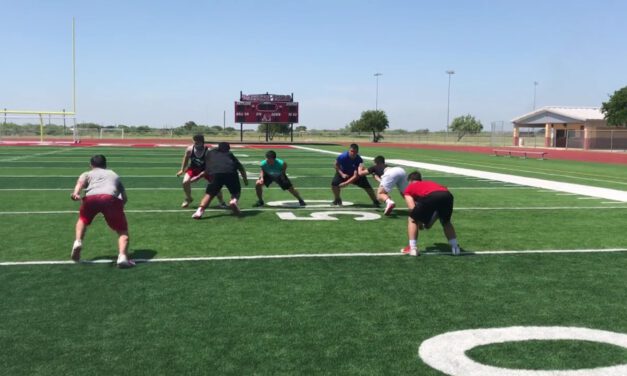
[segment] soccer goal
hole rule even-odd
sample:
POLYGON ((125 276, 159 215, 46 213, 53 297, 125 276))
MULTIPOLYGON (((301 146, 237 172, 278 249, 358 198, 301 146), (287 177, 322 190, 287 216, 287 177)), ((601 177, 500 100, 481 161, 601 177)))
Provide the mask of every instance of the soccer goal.
POLYGON ((100 128, 99 134, 99 138, 102 139, 110 139, 114 138, 119 139, 124 139, 125 137, 124 128, 112 128, 102 127, 104 128, 100 128))
POLYGON ((78 142, 78 135, 76 131, 76 118, 72 113, 60 112, 38 111, 10 111, 5 109, 0 111, 0 115, 2 120, 0 130, 0 139, 16 138, 17 139, 28 139, 39 138, 39 142, 57 140, 65 140, 70 139, 75 142, 78 142))

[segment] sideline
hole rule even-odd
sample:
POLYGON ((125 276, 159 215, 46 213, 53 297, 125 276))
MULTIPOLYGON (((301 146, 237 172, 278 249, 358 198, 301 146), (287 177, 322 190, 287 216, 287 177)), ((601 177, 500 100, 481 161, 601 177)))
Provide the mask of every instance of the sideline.
MULTIPOLYGON (((547 189, 553 191, 564 192, 622 202, 627 202, 627 191, 623 191, 614 189, 602 188, 570 183, 559 182, 535 178, 531 178, 506 174, 489 172, 477 170, 440 165, 428 163, 416 162, 399 159, 386 159, 386 161, 392 164, 408 167, 413 167, 465 176, 468 176, 539 188, 547 189)), ((338 155, 340 153, 319 149, 299 146, 295 145, 294 148, 297 148, 322 153, 338 155)), ((363 160, 371 160, 374 158, 362 156, 363 160)))

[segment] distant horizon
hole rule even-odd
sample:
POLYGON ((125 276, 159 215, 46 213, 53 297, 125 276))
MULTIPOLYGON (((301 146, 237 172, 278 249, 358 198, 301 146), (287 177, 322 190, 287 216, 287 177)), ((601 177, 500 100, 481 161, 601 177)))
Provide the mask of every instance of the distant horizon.
POLYGON ((616 91, 627 85, 627 49, 621 48, 627 27, 621 16, 627 13, 627 3, 618 0, 532 1, 521 3, 449 0, 440 3, 397 1, 363 3, 355 0, 288 3, 270 0, 261 7, 255 1, 221 2, 191 1, 185 4, 141 0, 131 3, 115 0, 106 4, 77 2, 72 0, 50 3, 40 0, 8 3, 4 10, 5 29, 12 31, 4 46, 5 57, 1 71, 0 109, 18 110, 72 111, 72 17, 76 18, 76 122, 165 128, 179 127, 188 121, 210 126, 224 124, 239 129, 234 120, 233 107, 240 94, 293 94, 300 107, 300 124, 308 129, 340 129, 360 117, 361 112, 377 108, 386 111, 391 129, 443 131, 454 118, 469 114, 480 120, 486 130, 494 120, 507 122, 541 107, 599 108, 616 91))

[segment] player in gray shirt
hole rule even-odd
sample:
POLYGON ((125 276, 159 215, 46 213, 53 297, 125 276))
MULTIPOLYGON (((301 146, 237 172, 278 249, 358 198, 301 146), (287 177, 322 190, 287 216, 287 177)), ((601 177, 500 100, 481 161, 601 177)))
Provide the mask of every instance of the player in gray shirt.
POLYGON ((91 170, 80 175, 70 199, 77 201, 82 201, 79 214, 79 218, 76 224, 75 231, 76 237, 72 248, 71 259, 79 263, 82 244, 87 228, 97 214, 102 213, 109 227, 118 233, 119 256, 118 254, 117 265, 122 268, 135 266, 134 262, 128 258, 128 247, 129 241, 128 226, 124 211, 124 206, 127 201, 126 192, 117 174, 111 170, 106 170, 106 159, 104 155, 94 155, 90 160, 91 170), (84 190, 85 194, 81 199, 81 190, 84 190))

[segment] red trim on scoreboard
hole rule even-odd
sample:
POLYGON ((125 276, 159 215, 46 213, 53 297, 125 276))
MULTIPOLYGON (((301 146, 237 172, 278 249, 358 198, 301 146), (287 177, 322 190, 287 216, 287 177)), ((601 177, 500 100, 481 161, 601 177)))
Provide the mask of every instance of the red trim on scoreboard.
POLYGON ((293 95, 261 94, 257 94, 245 95, 240 93, 240 101, 236 101, 234 104, 235 123, 251 123, 255 124, 266 123, 298 123, 299 111, 299 106, 298 102, 293 102, 293 95))

